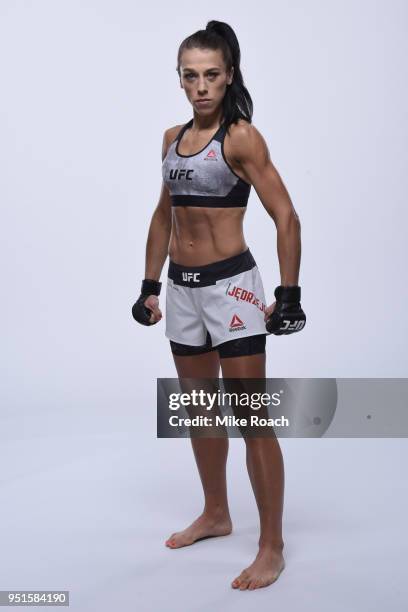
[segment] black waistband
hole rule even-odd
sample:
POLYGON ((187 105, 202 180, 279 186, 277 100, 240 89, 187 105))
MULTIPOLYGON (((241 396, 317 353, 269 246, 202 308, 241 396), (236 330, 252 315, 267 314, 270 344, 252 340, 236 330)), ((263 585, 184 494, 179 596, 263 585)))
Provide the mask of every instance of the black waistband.
POLYGON ((201 266, 185 266, 174 262, 170 259, 168 270, 168 278, 172 279, 175 284, 191 287, 200 287, 214 285, 219 280, 230 277, 251 269, 257 265, 249 249, 232 257, 209 264, 201 266))

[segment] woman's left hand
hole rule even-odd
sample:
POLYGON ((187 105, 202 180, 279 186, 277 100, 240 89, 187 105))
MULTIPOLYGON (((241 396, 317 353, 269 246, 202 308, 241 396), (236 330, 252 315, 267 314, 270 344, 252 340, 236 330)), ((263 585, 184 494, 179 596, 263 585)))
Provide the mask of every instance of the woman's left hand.
POLYGON ((273 312, 275 308, 276 302, 276 300, 274 303, 269 306, 265 308, 265 310, 264 321, 266 322, 273 312))

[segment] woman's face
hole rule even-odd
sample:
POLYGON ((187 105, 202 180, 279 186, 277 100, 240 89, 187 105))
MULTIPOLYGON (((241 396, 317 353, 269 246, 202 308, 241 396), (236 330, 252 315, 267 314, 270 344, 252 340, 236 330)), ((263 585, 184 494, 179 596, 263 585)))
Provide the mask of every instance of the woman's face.
POLYGON ((182 53, 180 63, 180 82, 181 86, 185 91, 187 97, 196 112, 201 115, 208 115, 213 113, 221 103, 226 91, 227 85, 231 84, 233 75, 233 67, 230 74, 227 74, 221 50, 193 48, 194 49, 185 49, 182 53), (199 100, 203 100, 202 104, 199 100))

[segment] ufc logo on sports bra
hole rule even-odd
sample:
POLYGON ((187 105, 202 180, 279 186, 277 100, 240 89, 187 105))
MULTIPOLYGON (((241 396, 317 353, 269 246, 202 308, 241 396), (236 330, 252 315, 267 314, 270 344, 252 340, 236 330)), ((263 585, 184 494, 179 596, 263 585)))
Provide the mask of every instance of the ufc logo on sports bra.
POLYGON ((182 279, 183 281, 187 281, 200 282, 199 275, 200 277, 200 273, 184 272, 182 272, 182 279))
POLYGON ((187 170, 185 169, 171 169, 170 172, 169 176, 170 180, 179 180, 184 178, 187 180, 193 180, 191 176, 190 175, 195 171, 192 169, 187 170))

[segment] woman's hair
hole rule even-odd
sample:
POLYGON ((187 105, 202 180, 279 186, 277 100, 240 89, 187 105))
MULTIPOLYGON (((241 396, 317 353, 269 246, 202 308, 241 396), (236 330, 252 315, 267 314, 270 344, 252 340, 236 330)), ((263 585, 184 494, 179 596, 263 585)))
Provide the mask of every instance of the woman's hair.
POLYGON ((253 103, 250 95, 244 84, 243 77, 240 68, 240 49, 238 40, 232 28, 226 23, 213 20, 208 22, 205 30, 199 30, 183 40, 179 48, 177 58, 177 71, 180 77, 180 62, 182 52, 186 49, 198 48, 205 49, 221 50, 226 67, 227 72, 234 68, 232 84, 227 86, 226 92, 222 102, 224 122, 228 128, 231 123, 237 123, 238 119, 242 118, 251 123, 253 111, 253 103))

